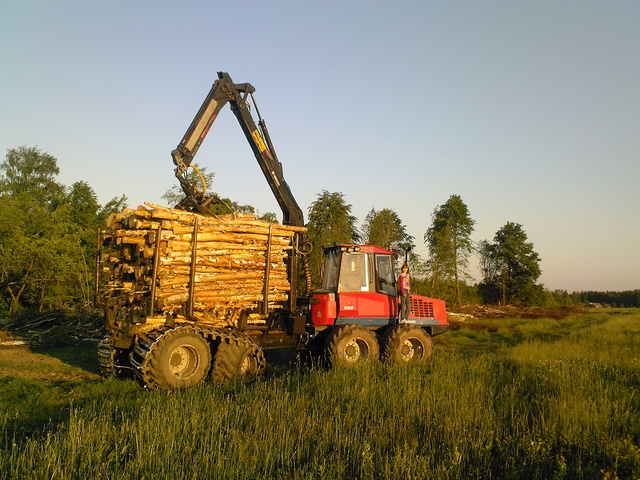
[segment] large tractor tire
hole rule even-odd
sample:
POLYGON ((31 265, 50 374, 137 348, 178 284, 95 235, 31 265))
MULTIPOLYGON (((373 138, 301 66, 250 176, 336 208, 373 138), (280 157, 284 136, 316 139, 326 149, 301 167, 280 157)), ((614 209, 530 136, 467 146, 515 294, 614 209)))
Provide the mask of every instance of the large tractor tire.
POLYGON ((357 325, 346 325, 335 328, 327 338, 325 344, 325 360, 332 366, 349 366, 367 363, 378 362, 380 355, 380 349, 376 334, 371 331, 357 325))
POLYGON ((247 382, 255 380, 264 370, 266 362, 262 349, 248 336, 235 331, 227 337, 221 339, 214 355, 211 376, 212 380, 216 381, 237 379, 247 382))
POLYGON ((402 324, 390 327, 383 335, 383 357, 387 362, 422 364, 429 364, 433 353, 433 347, 431 338, 423 328, 412 325, 402 324))
POLYGON ((154 389, 176 389, 187 388, 202 382, 208 375, 211 368, 211 354, 209 342, 192 327, 179 327, 154 331, 148 334, 146 341, 139 341, 131 355, 131 364, 137 368, 138 375, 146 387, 154 389))

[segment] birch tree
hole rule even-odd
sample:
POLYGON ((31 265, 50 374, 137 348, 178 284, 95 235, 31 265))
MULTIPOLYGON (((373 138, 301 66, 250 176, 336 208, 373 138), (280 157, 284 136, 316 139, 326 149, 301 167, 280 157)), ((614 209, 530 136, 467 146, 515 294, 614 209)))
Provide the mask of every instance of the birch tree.
POLYGON ((474 230, 475 221, 471 217, 467 207, 459 195, 451 195, 447 202, 435 208, 431 218, 432 223, 423 237, 428 246, 430 258, 429 257, 430 272, 435 294, 439 296, 442 285, 446 283, 452 283, 455 301, 459 304, 461 303, 461 292, 460 283, 462 279, 469 276, 467 272, 470 256, 474 250, 474 245, 471 239, 471 235, 474 230))
POLYGON ((323 255, 322 247, 340 243, 356 243, 360 241, 360 234, 357 228, 357 219, 351 212, 353 207, 345 202, 344 194, 337 192, 330 193, 324 189, 309 208, 308 222, 306 226, 308 229, 306 238, 313 247, 308 259, 313 283, 319 282, 323 255))

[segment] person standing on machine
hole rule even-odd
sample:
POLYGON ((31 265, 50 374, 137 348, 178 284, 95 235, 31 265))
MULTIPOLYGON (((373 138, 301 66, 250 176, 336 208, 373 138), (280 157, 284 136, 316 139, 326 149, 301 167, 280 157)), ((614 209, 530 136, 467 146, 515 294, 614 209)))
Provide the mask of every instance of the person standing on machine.
POLYGON ((402 271, 399 276, 398 281, 400 296, 400 304, 399 323, 407 323, 408 321, 410 309, 410 288, 409 267, 405 262, 402 267, 402 271))

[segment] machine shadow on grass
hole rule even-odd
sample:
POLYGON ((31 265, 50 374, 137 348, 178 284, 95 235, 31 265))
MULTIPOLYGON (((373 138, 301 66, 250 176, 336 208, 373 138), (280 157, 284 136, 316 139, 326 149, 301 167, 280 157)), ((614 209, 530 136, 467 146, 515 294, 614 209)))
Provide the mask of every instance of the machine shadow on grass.
POLYGON ((324 369, 328 367, 317 356, 313 356, 309 351, 297 351, 293 349, 277 349, 275 350, 265 350, 265 357, 267 361, 267 366, 263 376, 265 378, 274 378, 285 374, 289 374, 293 371, 297 373, 307 373, 316 369, 324 369))
POLYGON ((79 368, 93 374, 100 374, 99 366, 96 355, 97 349, 97 342, 89 340, 82 340, 63 344, 59 343, 54 345, 36 345, 30 348, 32 352, 50 356, 59 360, 71 366, 79 368))

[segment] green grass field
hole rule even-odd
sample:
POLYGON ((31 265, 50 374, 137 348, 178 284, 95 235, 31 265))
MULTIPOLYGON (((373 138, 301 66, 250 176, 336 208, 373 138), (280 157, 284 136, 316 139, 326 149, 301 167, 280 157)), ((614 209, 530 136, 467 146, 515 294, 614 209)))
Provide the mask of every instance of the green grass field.
POLYGON ((94 346, 79 346, 42 352, 0 351, 0 477, 5 478, 78 478, 149 479, 172 478, 413 479, 526 478, 640 478, 640 312, 636 310, 611 310, 561 319, 472 321, 437 338, 436 352, 430 369, 380 365, 352 370, 312 370, 281 358, 279 364, 271 365, 265 377, 251 384, 207 384, 189 391, 151 392, 141 389, 134 381, 103 379, 97 375, 94 346), (31 354, 34 361, 21 360, 31 354))

